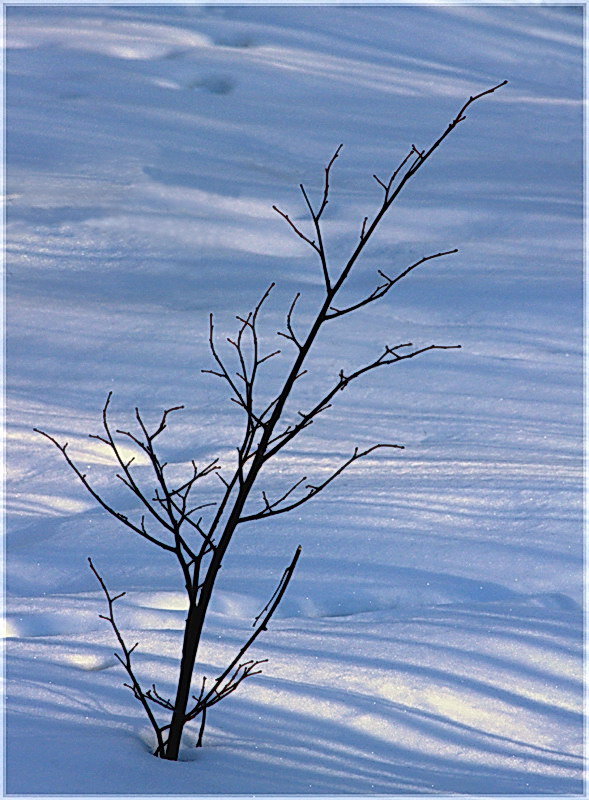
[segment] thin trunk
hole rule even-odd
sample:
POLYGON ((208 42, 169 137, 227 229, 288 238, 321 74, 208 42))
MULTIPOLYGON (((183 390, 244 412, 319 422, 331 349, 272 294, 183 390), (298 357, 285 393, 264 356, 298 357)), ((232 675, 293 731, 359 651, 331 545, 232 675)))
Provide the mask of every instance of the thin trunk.
POLYGON ((164 759, 178 761, 181 739, 185 722, 187 705, 189 699, 193 673, 202 629, 203 617, 198 605, 191 603, 186 620, 177 691, 172 718, 170 726, 168 740, 163 755, 164 759))
MULTIPOLYGON (((168 760, 177 760, 179 752, 183 730, 186 723, 186 714, 195 664, 203 628, 215 581, 220 568, 223 556, 232 534, 228 535, 229 520, 224 535, 224 546, 222 552, 217 550, 210 565, 197 603, 190 605, 185 627, 182 654, 176 698, 164 758, 168 760)), ((240 503, 238 498, 235 505, 239 505, 239 511, 234 507, 231 519, 240 513, 246 498, 240 503)))
POLYGON ((333 296, 330 292, 316 318, 314 323, 285 383, 273 415, 262 437, 252 466, 238 495, 228 520, 217 550, 209 567, 198 604, 190 607, 186 622, 177 693, 164 757, 168 760, 177 760, 184 726, 194 667, 205 618, 216 578, 225 552, 231 539, 246 501, 262 465, 268 442, 277 423, 299 372, 312 344, 325 320, 325 315, 333 296))

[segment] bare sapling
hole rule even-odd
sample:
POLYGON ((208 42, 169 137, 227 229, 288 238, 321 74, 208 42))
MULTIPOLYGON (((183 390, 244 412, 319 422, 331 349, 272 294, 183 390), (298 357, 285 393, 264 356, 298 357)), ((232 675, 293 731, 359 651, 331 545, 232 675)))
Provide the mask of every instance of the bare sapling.
POLYGON ((272 497, 263 486, 275 458, 332 406, 341 391, 370 372, 433 352, 459 348, 460 344, 415 344, 409 341, 383 346, 371 360, 335 377, 331 388, 292 419, 285 410, 295 384, 307 374, 308 360, 320 331, 332 323, 384 298, 392 287, 418 267, 458 252, 450 249, 423 256, 394 275, 379 269, 377 285, 371 292, 346 306, 338 297, 353 268, 384 217, 409 182, 464 119, 469 106, 507 84, 507 80, 468 99, 434 143, 422 150, 412 144, 397 167, 385 178, 373 176, 382 195, 376 212, 361 219, 356 243, 346 263, 334 268, 325 247, 322 224, 330 196, 332 171, 342 149, 340 144, 325 168, 322 192, 315 204, 302 183, 300 187, 310 224, 304 227, 274 205, 274 209, 313 252, 319 263, 323 283, 321 304, 303 333, 295 320, 300 293, 293 298, 278 336, 288 342, 289 361, 275 396, 264 396, 264 366, 282 353, 279 349, 265 349, 259 335, 259 316, 274 284, 270 284, 250 313, 239 317, 235 337, 227 339, 232 358, 218 346, 212 313, 208 333, 213 368, 205 370, 226 383, 230 398, 243 415, 243 430, 234 463, 224 466, 216 459, 200 467, 192 460, 183 479, 174 479, 158 452, 159 438, 165 431, 172 415, 184 406, 166 409, 157 423, 151 426, 137 408, 132 431, 113 427, 110 417, 111 393, 103 406, 101 433, 93 435, 110 453, 116 466, 116 476, 135 498, 138 510, 134 519, 116 510, 71 457, 67 446, 41 430, 35 429, 53 443, 92 498, 124 527, 175 559, 186 594, 187 610, 175 696, 166 698, 153 683, 147 690, 139 682, 132 660, 139 643, 127 646, 116 619, 115 605, 125 592, 112 594, 92 560, 87 559, 106 599, 107 613, 101 616, 111 626, 119 647, 116 656, 127 675, 126 685, 143 708, 155 735, 154 755, 177 761, 186 725, 195 722, 196 747, 202 746, 208 710, 237 690, 242 683, 261 672, 265 659, 253 658, 249 652, 260 635, 266 630, 290 583, 301 552, 298 546, 269 601, 253 623, 251 635, 216 677, 197 675, 195 669, 207 614, 225 554, 239 526, 293 511, 316 497, 354 463, 379 450, 403 448, 398 443, 378 442, 364 449, 357 448, 322 481, 310 484, 304 476, 272 497), (134 458, 127 456, 132 447, 148 465, 152 480, 139 479, 134 458), (195 502, 192 490, 214 480, 210 502, 195 502))

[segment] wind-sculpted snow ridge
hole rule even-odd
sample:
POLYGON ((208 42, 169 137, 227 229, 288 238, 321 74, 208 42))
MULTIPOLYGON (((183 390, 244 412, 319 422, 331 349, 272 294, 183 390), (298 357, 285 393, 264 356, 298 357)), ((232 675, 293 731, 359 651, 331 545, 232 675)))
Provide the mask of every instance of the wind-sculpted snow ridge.
POLYGON ((7 9, 7 347, 6 792, 14 794, 439 794, 574 795, 583 792, 582 295, 582 8, 557 6, 212 6, 12 6, 7 9), (305 328, 323 278, 271 205, 295 210, 298 183, 320 193, 323 164, 343 140, 324 224, 333 263, 348 256, 364 216, 380 202, 372 174, 384 174, 408 147, 430 142, 468 95, 508 77, 510 85, 476 110, 407 193, 350 281, 350 302, 371 292, 376 270, 402 269, 427 253, 458 247, 461 252, 402 283, 371 312, 321 342, 298 398, 302 404, 331 378, 370 359, 380 342, 445 340, 463 345, 451 358, 430 360, 350 389, 282 460, 267 489, 274 497, 304 474, 321 481, 354 450, 380 440, 406 445, 387 459, 374 453, 303 510, 243 528, 225 565, 198 669, 212 676, 236 653, 296 544, 304 546, 300 564, 256 657, 269 659, 262 674, 209 717, 209 738, 201 750, 185 746, 180 765, 157 760, 113 651, 115 644, 86 558, 90 555, 120 599, 120 625, 136 647, 137 670, 165 697, 173 693, 185 611, 172 565, 103 516, 32 429, 40 426, 66 441, 99 490, 126 514, 138 514, 95 435, 108 391, 117 425, 129 426, 135 404, 151 422, 167 407, 184 404, 165 440, 166 458, 179 475, 195 460, 231 459, 239 421, 219 386, 198 371, 209 366, 207 317, 212 310, 224 335, 272 279, 278 284, 262 324, 264 337, 280 330, 294 292, 302 291, 297 323, 305 328))

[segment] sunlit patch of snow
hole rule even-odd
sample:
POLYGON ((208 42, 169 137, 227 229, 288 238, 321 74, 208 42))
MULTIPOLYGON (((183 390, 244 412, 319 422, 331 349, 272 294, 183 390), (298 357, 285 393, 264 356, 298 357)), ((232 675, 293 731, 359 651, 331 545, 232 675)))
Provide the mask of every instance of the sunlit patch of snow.
MULTIPOLYGON (((69 448, 68 455, 78 459, 80 464, 83 463, 101 465, 112 465, 116 463, 110 447, 101 442, 91 438, 87 435, 83 437, 52 430, 51 435, 61 444, 68 444, 69 448)), ((40 440, 40 434, 32 431, 7 428, 6 437, 10 447, 13 444, 17 446, 22 445, 30 448, 31 444, 37 445, 40 440)), ((124 460, 133 459, 137 466, 145 466, 150 463, 148 456, 137 448, 122 441, 119 445, 119 452, 124 460)))
POLYGON ((138 592, 134 593, 132 597, 132 602, 137 605, 147 608, 176 611, 185 611, 187 608, 187 599, 185 593, 176 591, 167 591, 165 592, 156 592, 152 593, 138 592))
POLYGON ((19 636, 19 629, 18 625, 12 620, 4 616, 3 623, 2 638, 11 638, 19 636))
POLYGON ((164 610, 129 609, 125 615, 126 620, 128 625, 134 628, 144 630, 174 630, 183 631, 185 626, 186 613, 179 611, 175 612, 164 610))
POLYGON ((103 657, 93 653, 82 652, 78 653, 70 653, 65 655, 65 662, 70 664, 74 667, 84 671, 89 671, 93 672, 108 669, 119 663, 115 657, 103 657))

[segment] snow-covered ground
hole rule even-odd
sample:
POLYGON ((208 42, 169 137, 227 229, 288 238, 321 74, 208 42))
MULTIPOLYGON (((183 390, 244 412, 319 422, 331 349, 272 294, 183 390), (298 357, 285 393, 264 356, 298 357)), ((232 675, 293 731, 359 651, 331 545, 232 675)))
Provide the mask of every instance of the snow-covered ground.
MULTIPOLYGON (((44 5, 7 8, 7 629, 6 788, 7 793, 100 794, 578 794, 582 792, 582 6, 154 6, 44 5), (413 142, 420 148, 435 140, 468 96, 508 78, 509 86, 479 102, 390 213, 351 280, 349 298, 372 291, 377 268, 393 274, 425 254, 458 247, 459 254, 432 263, 399 284, 382 302, 338 323, 319 342, 301 393, 312 398, 344 371, 373 359, 387 342, 462 344, 462 350, 434 353, 371 375, 348 390, 284 457, 267 486, 275 490, 303 474, 319 480, 359 446, 394 440, 407 448, 359 462, 319 497, 290 515, 245 527, 231 546, 198 668, 211 676, 233 656, 299 542, 304 552, 283 605, 253 655, 270 659, 263 672, 210 712, 204 749, 186 747, 178 764, 153 759, 141 709, 123 684, 101 594, 85 560, 91 555, 113 591, 128 591, 119 603, 121 627, 137 646, 138 672, 167 696, 173 692, 185 608, 174 562, 118 527, 84 493, 54 449, 31 430, 38 426, 61 438, 120 510, 135 510, 94 434, 109 390, 116 422, 128 427, 136 403, 152 421, 168 406, 184 403, 162 441, 169 463, 230 457, 242 419, 215 378, 199 372, 209 366, 207 313, 227 335, 273 279, 278 284, 263 321, 269 342, 296 291, 304 292, 297 323, 303 330, 322 293, 321 271, 308 250, 271 208, 274 203, 303 220, 299 181, 320 192, 323 166, 342 141, 324 228, 334 265, 346 256, 381 195, 371 175, 390 173, 413 142)), ((273 374, 288 365, 287 347, 273 374)))

